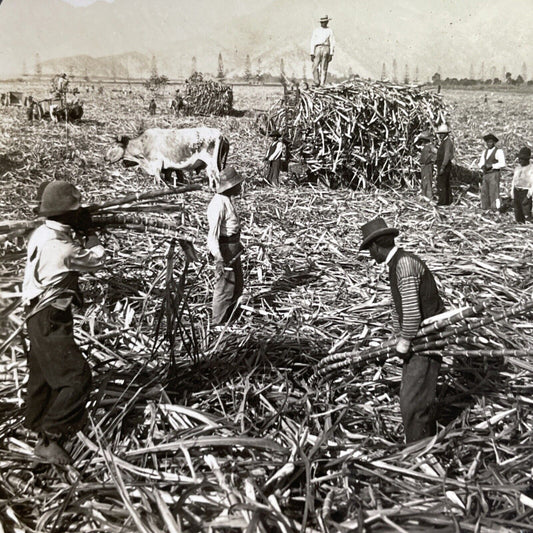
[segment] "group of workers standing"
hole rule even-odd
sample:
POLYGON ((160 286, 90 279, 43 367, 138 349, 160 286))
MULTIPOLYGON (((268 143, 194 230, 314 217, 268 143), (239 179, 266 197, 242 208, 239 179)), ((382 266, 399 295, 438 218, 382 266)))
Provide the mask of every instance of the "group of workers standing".
MULTIPOLYGON (((450 183, 454 146, 450 136, 450 129, 445 123, 437 128, 436 133, 440 140, 438 148, 433 145, 431 132, 425 131, 418 136, 417 141, 422 144, 420 155, 421 187, 421 194, 430 200, 433 198, 433 187, 434 167, 436 167, 437 205, 442 206, 452 204, 452 195, 450 183)), ((482 173, 480 188, 480 206, 482 211, 494 213, 498 218, 502 207, 500 194, 501 172, 506 166, 506 159, 503 149, 496 146, 499 141, 498 137, 491 132, 482 137, 486 144, 486 148, 482 151, 477 165, 482 173)), ((516 221, 522 223, 532 220, 533 173, 533 167, 530 163, 531 155, 531 149, 525 146, 521 148, 517 155, 519 165, 514 170, 509 194, 513 202, 513 207, 516 221)))
MULTIPOLYGON (((43 188, 37 213, 47 218, 29 239, 23 290, 30 347, 28 358, 29 377, 25 413, 25 426, 39 434, 34 453, 42 459, 57 464, 67 464, 72 460, 63 445, 66 439, 85 424, 87 403, 91 388, 91 371, 74 339, 72 305, 82 305, 83 298, 78 285, 78 274, 95 271, 103 266, 106 254, 93 230, 90 213, 81 206, 81 194, 71 183, 55 180, 43 188)), ((396 246, 397 229, 388 227, 384 219, 378 218, 363 225, 361 250, 368 250, 371 258, 388 266, 391 296, 393 304, 392 327, 396 340, 396 353, 402 360, 402 379, 400 391, 400 406, 407 444, 432 435, 436 432, 435 399, 440 357, 419 356, 411 351, 411 343, 424 321, 443 313, 444 306, 432 273, 419 257, 396 246)), ((241 224, 235 200, 241 193, 244 177, 230 166, 222 170, 216 191, 207 208, 208 233, 207 247, 215 262, 215 276, 212 303, 212 319, 214 327, 225 327, 239 318, 244 282, 242 264, 241 224)), ((440 141, 438 149, 431 145, 431 136, 425 131, 418 139, 424 143, 421 154, 422 194, 432 198, 433 164, 436 168, 438 205, 449 205, 452 201, 450 177, 454 148, 446 124, 436 128, 440 141)), ((505 156, 494 133, 483 136, 487 145, 477 165, 484 172, 481 187, 481 208, 496 212, 500 209, 499 186, 501 169, 505 167, 505 156)), ((514 173, 512 187, 516 219, 520 222, 531 221, 531 198, 533 191, 533 168, 530 163, 531 150, 525 146, 518 154, 519 164, 514 173)), ((265 158, 268 181, 276 186, 279 182, 279 168, 284 141, 278 132, 272 132, 272 141, 265 158)))
MULTIPOLYGON (((79 274, 93 272, 105 266, 106 254, 94 231, 90 214, 81 204, 81 195, 74 185, 64 181, 53 181, 44 186, 36 213, 45 218, 45 222, 32 233, 28 245, 23 291, 30 348, 28 355, 29 376, 25 409, 25 426, 39 434, 34 453, 43 460, 57 464, 69 464, 72 458, 63 446, 72 434, 82 429, 87 421, 86 405, 91 391, 91 370, 74 339, 72 307, 82 305, 83 297, 78 284, 79 274)), ((394 304, 393 325, 397 337, 396 352, 404 360, 400 403, 407 443, 432 435, 435 430, 434 404, 436 384, 440 360, 411 354, 410 345, 423 320, 442 312, 444 307, 433 276, 422 260, 396 246, 394 240, 399 232, 379 218, 361 227, 363 237, 360 249, 369 251, 372 258, 388 265, 392 299, 394 304)), ((222 171, 217 189, 207 208, 208 232, 207 247, 215 262, 215 279, 212 303, 212 319, 215 326, 225 327, 239 317, 243 284, 241 226, 235 200, 241 193, 244 177, 231 166, 222 171)))
MULTIPOLYGON (((57 464, 68 464, 72 460, 64 445, 66 440, 85 425, 87 417, 86 406, 91 390, 91 370, 74 339, 72 306, 82 305, 83 297, 78 284, 79 274, 95 271, 105 265, 106 254, 93 229, 89 212, 81 206, 81 195, 73 185, 64 181, 53 181, 43 188, 37 213, 47 220, 31 234, 28 246, 23 291, 30 348, 28 355, 29 376, 25 409, 25 426, 39 434, 34 453, 43 460, 57 464)), ((444 313, 444 304, 433 275, 423 260, 397 246, 395 240, 399 233, 398 229, 389 227, 381 217, 361 225, 362 240, 359 250, 367 251, 373 260, 387 265, 392 303, 392 327, 397 355, 402 361, 402 379, 400 391, 400 406, 406 442, 410 443, 433 435, 436 430, 435 396, 441 357, 418 355, 411 350, 411 344, 423 322, 444 313)), ((230 166, 221 171, 218 186, 207 208, 208 233, 207 247, 215 262, 215 278, 212 302, 212 320, 214 325, 223 327, 239 318, 239 306, 244 284, 241 256, 244 250, 241 240, 241 224, 235 200, 241 194, 244 177, 230 166)), ((433 199, 433 167, 436 166, 437 205, 446 206, 453 202, 450 182, 454 149, 448 125, 442 124, 435 131, 440 140, 438 147, 433 146, 431 133, 425 132, 418 137, 423 144, 420 158, 423 196, 433 199)), ((506 165, 504 151, 496 147, 499 139, 491 133, 483 136, 487 146, 481 155, 478 165, 483 173, 481 188, 481 208, 497 212, 501 207, 499 190, 501 169, 506 165)), ((531 197, 533 193, 533 169, 530 163, 531 150, 525 146, 518 154, 519 164, 514 173, 511 192, 517 222, 531 221, 531 197)), ((313 34, 312 47, 313 71, 316 86, 324 83, 334 47, 333 33, 326 31, 329 17, 322 17, 320 31, 313 34)), ((270 135, 272 140, 265 157, 265 179, 277 186, 284 147, 282 134, 275 130, 270 135)))

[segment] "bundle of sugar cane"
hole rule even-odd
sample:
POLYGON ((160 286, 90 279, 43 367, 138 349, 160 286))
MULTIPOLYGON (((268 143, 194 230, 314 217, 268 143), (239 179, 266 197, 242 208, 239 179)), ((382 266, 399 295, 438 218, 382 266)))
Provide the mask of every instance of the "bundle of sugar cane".
POLYGON ((299 93, 298 109, 293 109, 281 101, 270 109, 269 120, 291 143, 291 150, 296 158, 304 161, 312 175, 319 178, 330 186, 345 185, 355 188, 364 188, 370 185, 390 184, 394 185, 413 184, 418 166, 414 145, 419 134, 423 129, 431 129, 440 122, 445 121, 445 109, 441 97, 433 92, 423 91, 414 86, 397 86, 386 83, 367 81, 361 79, 299 93))
MULTIPOLYGON (((184 227, 173 220, 163 219, 158 217, 129 213, 125 214, 119 213, 117 214, 112 213, 108 214, 97 214, 93 216, 93 224, 95 228, 100 228, 121 227, 140 230, 141 231, 153 231, 157 232, 158 230, 175 232, 183 231, 184 227)), ((180 234, 181 239, 186 235, 180 234)))
MULTIPOLYGON (((488 309, 489 304, 485 303, 458 311, 443 319, 434 322, 420 329, 412 343, 412 352, 422 355, 443 354, 443 351, 436 351, 436 349, 444 350, 447 355, 502 355, 515 356, 522 353, 533 353, 533 350, 496 350, 488 347, 481 349, 471 349, 472 345, 482 345, 488 343, 484 337, 476 336, 461 336, 462 334, 523 314, 533 308, 533 299, 520 303, 498 312, 491 312, 483 318, 476 318, 470 322, 466 320, 475 316, 488 309), (460 325, 454 325, 461 321, 467 322, 460 325)), ((390 357, 397 355, 395 349, 396 340, 392 339, 376 347, 368 348, 361 351, 354 351, 332 354, 322 359, 316 366, 315 375, 321 378, 332 377, 340 370, 348 368, 355 369, 373 361, 383 361, 390 357)))
POLYGON ((206 81, 187 81, 185 93, 185 110, 187 114, 194 115, 216 115, 221 116, 230 114, 233 106, 233 92, 232 87, 222 83, 210 80, 206 81))
MULTIPOLYGON (((87 209, 93 214, 93 218, 100 221, 99 226, 105 225, 105 221, 108 220, 110 224, 119 225, 118 218, 109 219, 95 217, 98 214, 104 214, 112 208, 117 208, 121 206, 130 206, 129 210, 138 202, 157 199, 166 196, 186 193, 202 189, 200 185, 196 184, 172 188, 162 189, 140 193, 130 194, 118 199, 110 200, 100 204, 89 205, 87 209)), ((31 220, 10 220, 0 222, 0 242, 17 236, 24 235, 38 226, 43 222, 43 218, 39 217, 31 220)), ((142 224, 146 227, 157 227, 154 217, 145 220, 150 223, 143 223, 138 220, 131 222, 124 221, 123 224, 133 223, 134 224, 142 224)), ((142 210, 147 211, 147 206, 143 204, 142 210)), ((152 210, 157 211, 157 205, 153 205, 152 210)))

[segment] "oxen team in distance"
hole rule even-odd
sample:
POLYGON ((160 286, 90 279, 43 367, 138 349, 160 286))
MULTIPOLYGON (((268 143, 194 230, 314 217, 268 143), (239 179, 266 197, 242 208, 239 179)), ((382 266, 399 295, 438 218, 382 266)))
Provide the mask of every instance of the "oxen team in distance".
POLYGON ((125 167, 139 166, 156 180, 161 177, 166 183, 174 185, 184 180, 184 170, 193 171, 197 173, 205 169, 209 182, 209 187, 215 190, 219 183, 219 173, 225 167, 229 148, 229 142, 217 128, 198 127, 196 128, 171 129, 151 128, 134 138, 123 135, 118 136, 105 155, 106 162, 112 164, 122 160, 125 167), (175 173, 174 181, 171 177, 175 173))

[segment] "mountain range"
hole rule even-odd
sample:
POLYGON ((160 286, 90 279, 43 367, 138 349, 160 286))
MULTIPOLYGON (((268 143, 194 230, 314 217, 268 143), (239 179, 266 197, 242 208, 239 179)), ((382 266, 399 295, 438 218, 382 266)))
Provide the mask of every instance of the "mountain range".
POLYGON ((35 52, 39 52, 43 75, 64 71, 81 76, 85 74, 124 77, 148 77, 155 56, 158 72, 172 78, 190 75, 194 55, 197 71, 216 75, 220 53, 228 76, 243 75, 248 55, 252 72, 279 74, 282 59, 288 76, 310 76, 309 39, 320 16, 326 13, 332 18, 331 25, 338 44, 329 71, 342 76, 354 72, 365 77, 379 78, 384 70, 388 78, 418 77, 424 82, 437 70, 445 77, 490 76, 494 71, 499 77, 504 67, 515 74, 522 73, 524 65, 533 54, 531 0, 371 0, 331 0, 326 3, 320 0, 199 0, 187 3, 182 0, 117 0, 111 2, 97 2, 87 7, 77 8, 58 0, 5 0, 0 7, 0 75, 21 71, 23 62, 28 73, 34 73, 35 52))

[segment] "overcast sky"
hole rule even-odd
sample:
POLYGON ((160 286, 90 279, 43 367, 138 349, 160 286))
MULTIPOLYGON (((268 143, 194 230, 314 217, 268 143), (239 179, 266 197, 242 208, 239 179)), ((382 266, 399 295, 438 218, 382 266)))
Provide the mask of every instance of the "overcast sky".
POLYGON ((33 70, 35 54, 39 53, 41 60, 80 54, 86 54, 98 57, 132 51, 147 53, 160 49, 172 41, 201 32, 208 34, 210 28, 230 22, 236 15, 244 15, 269 4, 272 0, 3 0, 0 6, 0 75, 21 71, 22 63, 26 62, 28 70, 33 70))
POLYGON ((109 2, 107 3, 111 3, 115 0, 61 0, 75 7, 85 7, 90 5, 98 1, 109 2))
POLYGON ((238 40, 243 34, 243 20, 252 21, 251 43, 262 27, 273 30, 272 42, 268 43, 262 33, 266 54, 269 46, 288 46, 299 31, 299 43, 306 41, 319 16, 327 13, 333 16, 332 26, 342 52, 364 59, 365 67, 379 74, 383 62, 397 58, 401 70, 406 63, 419 66, 425 78, 439 65, 450 76, 468 76, 469 65, 473 65, 477 74, 481 63, 485 62, 487 76, 492 64, 499 77, 503 66, 518 73, 523 62, 531 60, 529 67, 533 72, 533 0, 103 0, 3 0, 0 4, 0 76, 20 74, 24 64, 28 73, 34 72, 36 52, 44 60, 84 54, 99 57, 134 51, 151 54, 180 41, 202 37, 207 42, 216 32, 217 42, 212 54, 219 54, 218 46, 223 44, 225 27, 230 41, 231 33, 238 26, 241 33, 232 36, 238 40))

